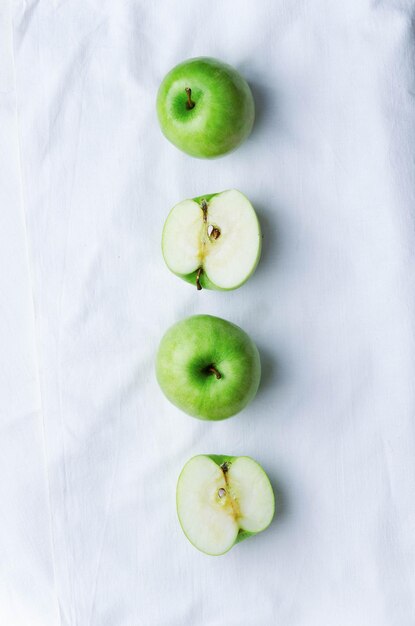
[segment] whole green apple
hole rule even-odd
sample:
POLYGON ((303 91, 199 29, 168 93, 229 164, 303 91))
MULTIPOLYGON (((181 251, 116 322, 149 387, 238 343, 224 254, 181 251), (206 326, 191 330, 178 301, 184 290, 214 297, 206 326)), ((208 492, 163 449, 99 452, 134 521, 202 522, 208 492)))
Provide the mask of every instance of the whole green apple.
POLYGON ((275 510, 275 499, 271 484, 263 468, 251 458, 246 456, 198 455, 187 461, 178 479, 176 495, 177 514, 182 528, 189 541, 200 551, 213 556, 224 554, 237 543, 266 529, 272 521, 275 510))
POLYGON ((216 59, 207 57, 198 57, 183 62, 172 69, 165 77, 160 86, 157 97, 157 113, 161 129, 166 138, 182 151, 198 158, 211 158, 223 155, 237 148, 251 132, 254 120, 254 102, 251 90, 243 77, 232 67, 216 59))
POLYGON ((170 212, 164 226, 162 238, 162 250, 165 261, 171 271, 199 289, 203 288, 229 290, 239 287, 252 275, 259 261, 261 250, 261 230, 255 210, 247 198, 239 191, 232 189, 220 193, 207 195, 185 200, 176 205, 170 212))
POLYGON ((239 327, 223 319, 208 315, 195 315, 173 325, 165 334, 161 341, 156 358, 156 376, 162 391, 172 403, 190 415, 205 420, 222 420, 239 412, 253 399, 259 386, 261 370, 259 354, 255 345, 248 335, 239 327))

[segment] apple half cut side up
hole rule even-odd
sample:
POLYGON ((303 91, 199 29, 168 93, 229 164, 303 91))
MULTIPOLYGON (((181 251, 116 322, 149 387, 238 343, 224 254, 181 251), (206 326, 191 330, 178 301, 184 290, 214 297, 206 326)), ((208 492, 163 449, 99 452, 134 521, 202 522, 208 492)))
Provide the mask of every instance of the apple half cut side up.
POLYGON ((255 210, 247 198, 238 190, 228 190, 223 192, 182 201, 171 210, 164 226, 162 240, 162 250, 166 264, 173 273, 196 286, 198 290, 203 288, 222 290, 230 290, 238 288, 252 275, 259 261, 261 250, 261 229, 255 210))
POLYGON ((263 468, 250 457, 232 457, 213 455, 198 455, 189 460, 184 467, 179 477, 177 487, 177 512, 182 529, 189 540, 196 548, 205 553, 214 556, 223 554, 239 541, 265 530, 273 519, 275 508, 275 499, 271 484, 263 468))

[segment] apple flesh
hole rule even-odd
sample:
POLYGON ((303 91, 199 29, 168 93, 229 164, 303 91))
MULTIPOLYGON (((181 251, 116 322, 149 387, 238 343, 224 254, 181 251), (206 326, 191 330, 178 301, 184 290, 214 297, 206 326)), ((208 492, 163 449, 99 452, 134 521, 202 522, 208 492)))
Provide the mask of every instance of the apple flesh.
POLYGON ((165 77, 160 86, 157 97, 157 111, 159 123, 163 133, 170 142, 186 153, 199 158, 211 158, 223 155, 237 148, 251 132, 255 116, 252 92, 244 78, 231 66, 213 58, 199 57, 187 60, 174 67, 165 77))
POLYGON ((245 195, 235 189, 182 201, 171 210, 164 225, 162 237, 162 250, 165 261, 171 271, 186 281, 200 288, 223 290, 236 289, 248 280, 255 270, 260 259, 262 236, 259 222, 253 207, 245 195))
POLYGON ((241 411, 254 397, 259 386, 261 371, 259 354, 255 345, 248 335, 238 326, 220 318, 208 315, 195 315, 177 323, 170 328, 161 340, 156 359, 156 375, 160 386, 166 397, 175 405, 188 414, 204 420, 220 420, 225 419, 241 411))
POLYGON ((271 484, 263 468, 250 457, 243 456, 239 457, 212 455, 198 455, 189 460, 184 467, 178 479, 176 497, 178 518, 185 535, 196 548, 209 555, 222 555, 241 540, 265 530, 273 519, 275 508, 275 499, 271 484))

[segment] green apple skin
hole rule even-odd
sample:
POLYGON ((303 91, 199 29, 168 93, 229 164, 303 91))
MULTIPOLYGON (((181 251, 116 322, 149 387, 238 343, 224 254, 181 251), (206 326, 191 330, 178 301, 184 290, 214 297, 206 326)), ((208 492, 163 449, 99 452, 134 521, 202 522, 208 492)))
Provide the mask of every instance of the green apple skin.
POLYGON ((157 97, 157 111, 160 127, 166 138, 178 148, 189 155, 200 158, 215 158, 234 150, 246 139, 252 130, 255 114, 254 100, 250 88, 245 80, 233 67, 216 59, 207 57, 200 57, 187 60, 174 67, 165 77, 160 86, 157 97), (188 108, 188 95, 185 89, 191 89, 191 99, 194 108, 188 108))
MULTIPOLYGON (((228 288, 220 287, 210 280, 205 272, 200 273, 198 280, 203 290, 204 289, 218 291, 232 291, 241 287, 254 273, 261 257, 262 249, 262 239, 260 235, 257 257, 250 273, 245 277, 243 281, 236 285, 228 288)), ((184 274, 172 272, 178 277, 195 287, 198 270, 197 270, 188 274, 184 274)), ((204 200, 208 203, 215 196, 219 195, 223 192, 217 192, 215 193, 202 195, 192 199, 199 204, 204 200)), ((167 219, 163 228, 162 241, 162 253, 164 257, 163 246, 163 238, 167 222, 167 219)), ((260 226, 258 221, 258 227, 260 233, 261 231, 260 226)), ((165 260, 165 261, 168 266, 166 259, 165 260)))
MULTIPOLYGON (((199 277, 199 282, 202 289, 214 290, 219 291, 230 291, 236 288, 228 289, 224 289, 217 286, 208 279, 206 273, 202 272, 199 277)), ((198 272, 197 270, 189 274, 184 275, 175 273, 178 277, 189 283, 193 286, 195 286, 198 272)))
MULTIPOLYGON (((205 455, 213 460, 219 467, 223 466, 225 464, 230 465, 239 457, 227 455, 207 454, 205 455)), ((251 532, 241 529, 240 528, 235 541, 226 551, 216 556, 221 556, 227 553, 233 547, 245 539, 257 535, 257 532, 251 532)), ((178 503, 176 498, 176 510, 181 528, 186 537, 193 546, 197 549, 199 548, 189 537, 181 522, 179 511, 178 503)), ((275 514, 275 497, 271 486, 271 490, 273 497, 273 510, 271 522, 275 514)), ((246 457, 253 460, 262 470, 265 476, 268 477, 265 471, 261 465, 251 457, 246 457)), ((185 464, 179 476, 178 483, 186 466, 185 464)), ((260 532, 267 529, 263 528, 260 532)))
POLYGON ((214 316, 206 315, 195 315, 173 325, 165 334, 161 341, 156 358, 156 374, 159 385, 167 398, 176 406, 188 414, 200 419, 216 421, 226 419, 239 412, 254 398, 258 389, 261 373, 260 357, 256 346, 247 334, 235 324, 214 316), (209 368, 213 366, 220 376, 219 380, 209 368))

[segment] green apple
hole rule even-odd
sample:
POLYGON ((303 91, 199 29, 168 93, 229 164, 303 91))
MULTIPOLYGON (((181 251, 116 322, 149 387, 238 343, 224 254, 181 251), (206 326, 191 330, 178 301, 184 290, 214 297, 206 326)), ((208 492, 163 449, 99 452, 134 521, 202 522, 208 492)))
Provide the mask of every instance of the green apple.
POLYGON ((232 67, 218 60, 207 57, 199 57, 187 60, 176 66, 166 75, 160 86, 157 97, 157 112, 161 130, 168 140, 185 153, 201 158, 211 158, 223 155, 237 148, 251 132, 254 120, 254 102, 251 90, 243 77, 232 67))
POLYGON ((259 386, 261 370, 259 354, 255 345, 248 335, 239 327, 223 319, 208 315, 195 315, 177 323, 170 328, 161 340, 156 359, 156 373, 159 384, 166 397, 175 405, 190 415, 205 420, 222 420, 239 412, 253 399, 259 386))
POLYGON ((205 553, 214 556, 223 554, 241 540, 265 530, 272 521, 275 510, 275 499, 271 484, 263 468, 251 458, 246 456, 239 457, 212 455, 199 455, 190 459, 184 467, 178 479, 176 497, 178 518, 185 535, 196 548, 205 553))
POLYGON ((258 263, 261 252, 261 229, 255 210, 247 198, 238 190, 228 190, 220 193, 207 195, 182 201, 171 210, 164 225, 162 237, 162 251, 166 264, 173 273, 201 289, 202 288, 226 290, 234 289, 242 285, 253 273, 258 263))

